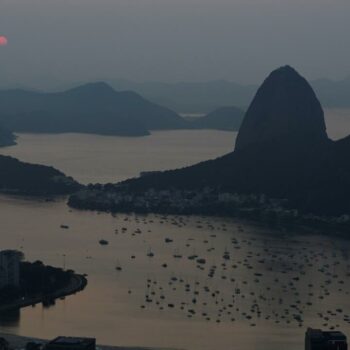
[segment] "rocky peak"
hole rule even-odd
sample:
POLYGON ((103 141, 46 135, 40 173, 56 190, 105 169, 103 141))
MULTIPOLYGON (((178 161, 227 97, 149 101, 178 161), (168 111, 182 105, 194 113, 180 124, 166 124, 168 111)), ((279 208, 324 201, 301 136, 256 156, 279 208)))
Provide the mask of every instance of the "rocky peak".
POLYGON ((284 66, 272 72, 263 83, 257 92, 245 116, 238 135, 236 143, 236 151, 247 147, 277 140, 281 140, 289 142, 298 142, 304 140, 319 142, 328 139, 325 126, 324 115, 321 105, 309 83, 290 66, 284 66))

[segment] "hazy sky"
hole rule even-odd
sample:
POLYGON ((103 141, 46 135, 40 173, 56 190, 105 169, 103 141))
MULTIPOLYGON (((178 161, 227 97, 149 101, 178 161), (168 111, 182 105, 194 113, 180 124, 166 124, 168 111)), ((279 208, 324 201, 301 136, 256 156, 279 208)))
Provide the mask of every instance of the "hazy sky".
POLYGON ((339 79, 350 75, 350 0, 0 0, 0 34, 8 37, 8 46, 0 46, 0 84, 19 83, 35 85, 52 84, 71 81, 82 81, 109 78, 122 78, 140 81, 150 80, 167 81, 198 81, 222 79, 248 83, 259 82, 271 70, 288 62, 310 79, 325 77, 339 79))

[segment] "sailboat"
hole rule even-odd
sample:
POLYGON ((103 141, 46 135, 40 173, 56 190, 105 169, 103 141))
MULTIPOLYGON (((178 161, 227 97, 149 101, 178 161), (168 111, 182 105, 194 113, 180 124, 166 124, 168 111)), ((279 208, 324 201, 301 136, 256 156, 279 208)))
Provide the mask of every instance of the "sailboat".
POLYGON ((115 269, 118 271, 122 271, 122 268, 118 259, 116 265, 115 269))

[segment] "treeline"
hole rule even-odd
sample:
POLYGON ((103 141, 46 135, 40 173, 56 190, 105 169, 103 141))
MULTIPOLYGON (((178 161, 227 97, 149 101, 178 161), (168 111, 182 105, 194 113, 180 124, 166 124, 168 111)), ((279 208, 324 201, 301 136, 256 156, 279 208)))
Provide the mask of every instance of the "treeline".
POLYGON ((68 194, 78 190, 81 186, 73 179, 67 176, 55 168, 46 166, 26 163, 20 161, 12 157, 0 155, 0 192, 13 194, 28 195, 55 195, 68 194))
POLYGON ((20 286, 17 288, 10 286, 0 289, 0 305, 4 304, 23 297, 32 297, 40 295, 49 295, 56 292, 58 290, 64 288, 69 285, 73 272, 71 269, 66 271, 62 269, 44 265, 40 260, 33 263, 27 262, 20 262, 20 286))

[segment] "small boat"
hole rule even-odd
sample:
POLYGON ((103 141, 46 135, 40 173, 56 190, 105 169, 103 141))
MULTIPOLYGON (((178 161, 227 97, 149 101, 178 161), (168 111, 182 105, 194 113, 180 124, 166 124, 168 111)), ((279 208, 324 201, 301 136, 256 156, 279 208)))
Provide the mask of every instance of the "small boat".
POLYGON ((178 258, 178 259, 182 258, 182 254, 180 254, 178 249, 175 249, 173 256, 174 258, 178 258))
POLYGON ((195 254, 188 256, 189 261, 190 260, 193 260, 197 258, 198 256, 195 254))
POLYGON ((150 247, 147 254, 148 257, 154 257, 154 253, 152 251, 150 247))
POLYGON ((122 268, 118 259, 116 265, 115 269, 118 271, 122 271, 122 268))

